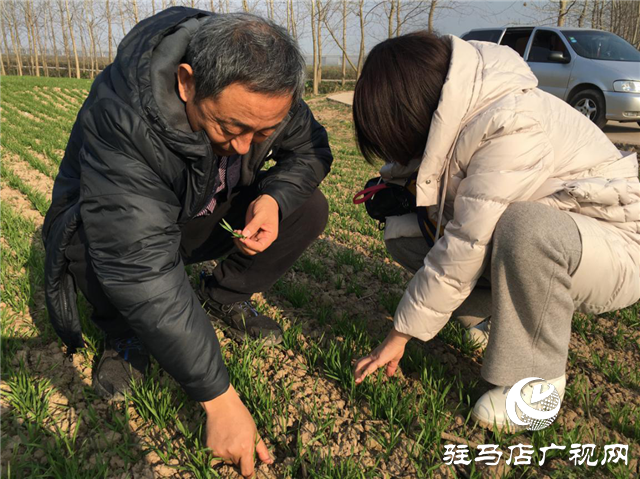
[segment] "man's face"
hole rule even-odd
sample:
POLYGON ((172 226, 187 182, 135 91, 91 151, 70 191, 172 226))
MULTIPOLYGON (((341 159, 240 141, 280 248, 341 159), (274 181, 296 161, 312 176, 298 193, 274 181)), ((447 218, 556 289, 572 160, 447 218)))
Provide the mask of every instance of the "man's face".
POLYGON ((223 156, 248 153, 252 143, 260 143, 270 136, 286 116, 291 106, 292 99, 291 95, 275 96, 252 92, 239 83, 230 84, 215 98, 208 98, 195 102, 195 83, 191 67, 187 64, 180 64, 178 71, 179 92, 181 99, 185 102, 187 118, 193 131, 204 130, 211 142, 214 153, 223 156))

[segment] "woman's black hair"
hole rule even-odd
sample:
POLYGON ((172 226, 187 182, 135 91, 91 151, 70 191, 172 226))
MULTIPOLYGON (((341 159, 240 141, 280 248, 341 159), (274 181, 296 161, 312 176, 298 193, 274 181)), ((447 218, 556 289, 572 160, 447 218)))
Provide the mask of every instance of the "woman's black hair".
POLYGON ((423 155, 433 114, 437 108, 442 90, 449 68, 452 50, 450 41, 425 31, 421 31, 386 40, 375 46, 368 55, 354 92, 353 113, 357 145, 364 157, 371 164, 378 158, 405 165, 412 159, 423 155))

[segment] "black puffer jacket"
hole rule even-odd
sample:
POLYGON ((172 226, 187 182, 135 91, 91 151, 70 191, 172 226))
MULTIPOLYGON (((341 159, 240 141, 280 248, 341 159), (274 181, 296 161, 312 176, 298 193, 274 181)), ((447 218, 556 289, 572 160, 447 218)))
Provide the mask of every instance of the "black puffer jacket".
MULTIPOLYGON (((97 77, 75 123, 54 187, 52 205, 46 217, 43 232, 46 248, 45 280, 47 305, 53 325, 71 352, 84 345, 76 305, 76 295, 64 251, 81 222, 86 232, 92 264, 107 296, 123 315, 163 368, 173 376, 194 400, 203 401, 216 397, 228 388, 228 378, 214 330, 189 283, 179 252, 181 226, 201 210, 211 191, 217 172, 216 158, 205 132, 193 132, 189 127, 183 105, 176 93, 175 73, 192 35, 210 13, 176 6, 140 22, 121 42, 115 61, 97 77)), ((332 159, 325 130, 314 119, 308 107, 301 100, 269 139, 254 146, 242 159, 241 186, 258 182, 259 191, 276 198, 283 218, 305 202, 329 171, 332 159), (269 158, 276 163, 257 180, 257 173, 269 158)))

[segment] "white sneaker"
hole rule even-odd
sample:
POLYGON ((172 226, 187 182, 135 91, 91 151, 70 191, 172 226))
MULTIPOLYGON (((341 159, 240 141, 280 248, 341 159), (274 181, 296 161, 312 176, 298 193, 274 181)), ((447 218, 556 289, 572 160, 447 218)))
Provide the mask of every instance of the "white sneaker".
POLYGON ((478 351, 484 351, 488 343, 489 336, 491 323, 489 318, 479 324, 470 328, 465 331, 464 336, 466 341, 470 343, 474 343, 478 345, 478 351))
MULTIPOLYGON (((506 429, 512 431, 516 431, 526 429, 526 426, 521 426, 510 421, 507 412, 506 400, 511 387, 508 386, 504 387, 496 387, 490 390, 478 399, 473 409, 471 417, 475 421, 482 427, 489 429, 493 429, 495 425, 498 430, 506 429)), ((520 394, 525 403, 534 409, 541 410, 542 406, 542 400, 532 406, 531 399, 536 385, 541 385, 539 393, 548 390, 546 383, 553 385, 556 388, 561 402, 564 396, 566 384, 566 375, 546 381, 532 381, 523 387, 520 394)), ((518 412, 518 417, 522 420, 523 412, 516 408, 516 412, 518 412)))

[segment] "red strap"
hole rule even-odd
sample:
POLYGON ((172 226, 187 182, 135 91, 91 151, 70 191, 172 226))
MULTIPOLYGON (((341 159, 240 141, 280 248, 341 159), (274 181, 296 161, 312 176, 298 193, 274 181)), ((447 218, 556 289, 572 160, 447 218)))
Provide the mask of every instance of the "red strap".
POLYGON ((387 184, 381 182, 380 184, 367 188, 359 192, 354 196, 353 201, 354 204, 360 204, 365 202, 374 196, 375 194, 383 189, 387 188, 387 184))

